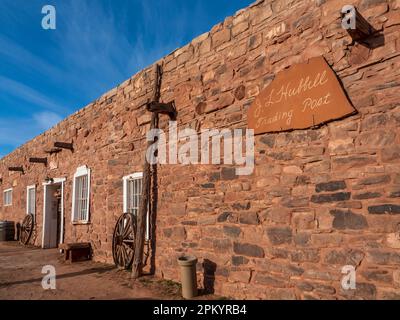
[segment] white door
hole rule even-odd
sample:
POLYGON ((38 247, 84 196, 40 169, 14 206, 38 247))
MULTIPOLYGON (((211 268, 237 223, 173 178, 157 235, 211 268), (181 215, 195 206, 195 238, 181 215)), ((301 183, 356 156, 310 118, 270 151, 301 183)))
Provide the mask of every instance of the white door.
POLYGON ((61 243, 63 239, 63 186, 63 182, 59 183, 49 184, 44 184, 44 199, 43 222, 42 248, 57 248, 59 243, 61 243), (54 194, 58 187, 61 189, 61 221, 59 221, 58 216, 58 199, 54 195, 54 194), (61 228, 60 233, 60 239, 58 239, 57 234, 58 225, 59 223, 61 228))

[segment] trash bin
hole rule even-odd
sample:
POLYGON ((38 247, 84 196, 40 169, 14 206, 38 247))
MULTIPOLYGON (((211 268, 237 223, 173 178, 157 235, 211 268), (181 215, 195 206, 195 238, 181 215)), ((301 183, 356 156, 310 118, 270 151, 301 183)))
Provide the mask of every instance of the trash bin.
POLYGON ((181 271, 182 295, 186 299, 190 299, 197 296, 198 292, 197 291, 197 279, 196 270, 197 258, 193 256, 182 256, 178 258, 178 264, 180 265, 181 271))
POLYGON ((12 241, 14 240, 15 232, 15 227, 14 222, 10 221, 0 221, 0 241, 12 241))

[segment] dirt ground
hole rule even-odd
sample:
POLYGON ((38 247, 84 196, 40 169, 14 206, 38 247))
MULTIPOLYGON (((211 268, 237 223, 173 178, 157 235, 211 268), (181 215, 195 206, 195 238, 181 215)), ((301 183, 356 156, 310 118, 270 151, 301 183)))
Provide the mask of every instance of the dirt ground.
MULTIPOLYGON (((32 247, 24 247, 16 242, 0 242, 0 300, 13 300, 17 299, 28 300, 59 300, 63 299, 72 300, 111 299, 180 299, 180 288, 178 284, 169 281, 165 281, 150 277, 144 277, 135 282, 130 280, 130 272, 123 270, 118 270, 115 266, 89 261, 70 264, 63 261, 63 257, 57 249, 44 250, 32 247), (41 268, 46 265, 51 265, 55 267, 56 273, 56 290, 44 290, 41 283, 44 276, 41 268)), ((209 299, 214 297, 202 297, 209 299)))

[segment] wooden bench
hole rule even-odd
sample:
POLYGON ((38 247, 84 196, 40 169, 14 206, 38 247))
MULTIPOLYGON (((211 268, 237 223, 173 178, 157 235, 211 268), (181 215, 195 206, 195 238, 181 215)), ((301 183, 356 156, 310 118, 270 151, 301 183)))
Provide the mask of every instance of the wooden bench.
POLYGON ((90 260, 91 258, 91 247, 90 243, 63 243, 59 245, 59 249, 63 250, 64 252, 64 259, 65 261, 69 261, 71 263, 78 261, 83 261, 90 260))

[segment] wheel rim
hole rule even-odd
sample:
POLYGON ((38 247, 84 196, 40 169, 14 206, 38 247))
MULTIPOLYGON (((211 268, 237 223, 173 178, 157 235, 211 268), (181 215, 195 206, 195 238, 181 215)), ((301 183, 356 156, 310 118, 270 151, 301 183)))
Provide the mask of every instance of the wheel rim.
POLYGON ((136 232, 136 220, 134 215, 130 213, 125 213, 119 217, 114 230, 113 237, 113 247, 112 245, 114 263, 119 267, 129 269, 133 263, 134 253, 134 247, 136 232))

